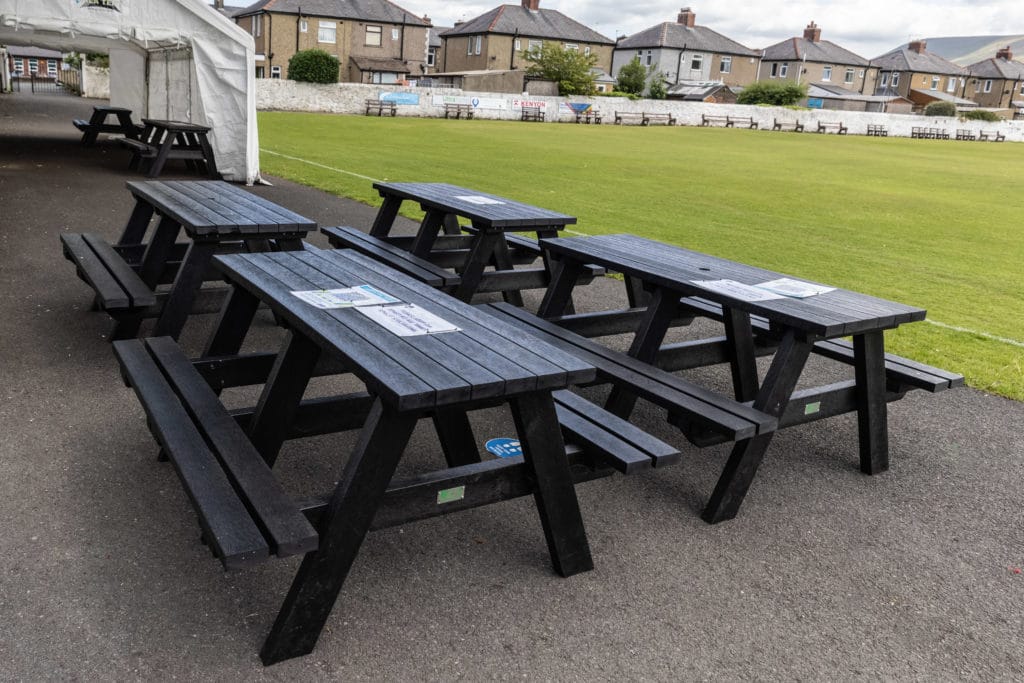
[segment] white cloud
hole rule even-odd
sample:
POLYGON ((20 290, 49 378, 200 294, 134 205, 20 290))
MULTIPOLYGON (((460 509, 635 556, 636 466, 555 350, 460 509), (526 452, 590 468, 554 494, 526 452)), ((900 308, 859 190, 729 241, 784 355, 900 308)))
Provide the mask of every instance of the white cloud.
MULTIPOLYGON (((980 35, 1024 35, 1024 4, 1018 0, 928 2, 924 0, 865 0, 855 3, 826 0, 797 0, 753 3, 749 0, 717 0, 704 6, 690 2, 697 22, 752 48, 762 48, 790 37, 802 35, 803 29, 812 19, 822 30, 822 37, 868 58, 875 57, 913 38, 922 37, 980 35)), ((541 0, 543 8, 558 10, 611 38, 632 33, 662 22, 675 21, 680 8, 688 4, 683 0, 636 4, 613 0, 578 0, 574 2, 541 0)), ((422 0, 416 3, 398 1, 411 11, 428 14, 436 25, 451 26, 457 19, 470 19, 491 9, 500 3, 456 3, 422 0)))

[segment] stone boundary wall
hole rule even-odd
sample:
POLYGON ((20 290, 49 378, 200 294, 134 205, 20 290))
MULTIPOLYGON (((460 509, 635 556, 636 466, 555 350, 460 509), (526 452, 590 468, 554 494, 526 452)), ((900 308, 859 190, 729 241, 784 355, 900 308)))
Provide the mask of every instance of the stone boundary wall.
POLYGON ((672 114, 679 125, 700 126, 702 115, 750 117, 759 124, 759 130, 770 132, 775 119, 802 122, 806 132, 814 132, 819 122, 842 122, 851 134, 866 134, 867 125, 884 125, 892 137, 910 137, 912 127, 945 128, 953 139, 958 129, 1003 133, 1007 141, 1024 142, 1024 121, 963 121, 946 117, 825 110, 795 110, 779 107, 715 104, 661 100, 631 100, 624 98, 588 97, 558 97, 471 92, 454 89, 415 88, 347 83, 320 85, 275 79, 256 79, 257 109, 262 110, 317 112, 360 115, 365 113, 365 100, 381 97, 397 99, 397 116, 444 117, 444 101, 474 104, 474 117, 482 119, 519 120, 522 103, 541 107, 546 113, 546 123, 574 121, 574 115, 566 105, 567 101, 591 103, 602 115, 604 124, 613 124, 615 112, 672 114))
POLYGON ((110 99, 110 77, 109 68, 97 67, 83 63, 82 68, 82 97, 101 99, 110 99))

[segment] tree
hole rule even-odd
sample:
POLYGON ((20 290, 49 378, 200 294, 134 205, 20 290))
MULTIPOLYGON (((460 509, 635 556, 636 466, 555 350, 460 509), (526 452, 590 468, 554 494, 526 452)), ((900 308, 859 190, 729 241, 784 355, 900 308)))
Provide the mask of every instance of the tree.
POLYGON ((620 68, 616 84, 616 89, 623 92, 635 95, 639 95, 643 92, 647 77, 647 70, 641 63, 639 57, 634 57, 630 62, 620 68))
POLYGON ((779 106, 788 106, 796 104, 807 95, 807 85, 788 82, 778 82, 758 81, 745 87, 736 99, 739 104, 763 104, 779 106))
POLYGON ((580 51, 564 49, 556 44, 544 43, 540 49, 522 51, 522 58, 533 62, 527 69, 527 76, 558 82, 559 95, 592 95, 595 91, 595 75, 590 71, 597 63, 596 55, 584 55, 580 51))
POLYGON ((924 116, 943 117, 955 117, 957 113, 955 104, 951 102, 941 101, 937 101, 928 104, 924 110, 924 116))
POLYGON ((312 49, 297 52, 290 58, 288 66, 288 78, 292 80, 316 83, 337 83, 339 73, 339 62, 337 58, 323 50, 312 49))
POLYGON ((658 100, 666 99, 667 95, 667 90, 665 84, 665 78, 662 72, 652 69, 651 74, 648 92, 648 98, 658 100))

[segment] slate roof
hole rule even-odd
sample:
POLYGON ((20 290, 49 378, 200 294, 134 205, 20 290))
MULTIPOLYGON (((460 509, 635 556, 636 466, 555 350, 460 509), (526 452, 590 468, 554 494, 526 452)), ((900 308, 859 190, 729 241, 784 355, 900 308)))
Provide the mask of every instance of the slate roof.
POLYGON ((683 24, 672 22, 664 22, 621 39, 616 45, 617 49, 637 49, 660 48, 691 49, 715 53, 748 56, 759 56, 759 52, 742 45, 704 26, 687 27, 683 24))
POLYGON ((489 33, 515 35, 573 42, 581 42, 613 45, 614 41, 582 24, 555 10, 542 9, 531 11, 519 5, 501 5, 442 34, 445 38, 461 35, 471 35, 489 33))
POLYGON ((768 61, 803 61, 806 54, 806 61, 815 63, 849 65, 864 67, 870 66, 868 60, 830 41, 825 40, 811 41, 801 37, 794 37, 778 43, 764 49, 763 60, 768 61))
MULTIPOLYGON (((703 101, 708 97, 721 90, 729 88, 722 83, 717 81, 713 82, 683 81, 682 82, 672 85, 667 89, 667 96, 676 99, 681 99, 685 101, 703 101)), ((709 48, 700 48, 706 50, 709 48)))
POLYGON ((899 95, 891 94, 884 95, 864 94, 831 84, 811 83, 808 88, 808 96, 830 99, 837 99, 853 101, 874 102, 888 102, 905 99, 899 95))
POLYGON ((416 26, 429 26, 419 16, 387 0, 260 0, 235 13, 234 17, 242 17, 262 11, 290 14, 299 14, 300 7, 302 16, 317 16, 333 18, 378 21, 386 23, 406 24, 416 26))
POLYGON ((429 29, 428 36, 428 43, 430 47, 441 47, 442 43, 441 34, 451 29, 451 27, 442 27, 434 26, 429 29))
POLYGON ((970 107, 978 107, 977 103, 971 100, 966 99, 938 90, 929 90, 911 89, 911 92, 930 97, 934 99, 953 103, 959 106, 970 107))
POLYGON ((37 58, 62 59, 62 52, 29 46, 19 46, 11 45, 6 47, 10 56, 14 57, 37 58))
POLYGON ((350 60, 360 71, 369 72, 403 73, 408 74, 410 70, 407 64, 400 60, 396 59, 364 57, 351 56, 350 60))
POLYGON ((925 50, 920 54, 905 47, 901 47, 871 60, 871 65, 879 68, 883 71, 910 72, 950 75, 965 75, 967 70, 935 54, 925 50))
POLYGON ((1012 60, 1008 60, 999 58, 989 58, 973 64, 965 68, 974 76, 989 79, 1024 80, 1024 63, 1012 60))

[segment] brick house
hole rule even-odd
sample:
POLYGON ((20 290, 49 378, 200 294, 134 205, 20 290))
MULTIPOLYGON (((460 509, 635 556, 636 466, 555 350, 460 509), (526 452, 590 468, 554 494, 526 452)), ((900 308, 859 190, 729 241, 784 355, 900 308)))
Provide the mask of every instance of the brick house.
POLYGON ((926 40, 917 40, 871 60, 871 64, 878 69, 878 77, 875 89, 875 95, 900 96, 912 101, 918 110, 934 101, 950 101, 960 106, 975 106, 974 102, 964 99, 966 84, 967 70, 960 66, 926 50, 926 40))
POLYGON ((457 24, 454 28, 441 34, 444 44, 441 72, 454 72, 497 70, 518 70, 529 66, 529 61, 523 59, 521 53, 526 50, 538 49, 545 43, 554 43, 566 49, 577 50, 588 55, 595 55, 597 59, 595 66, 607 72, 610 68, 614 41, 555 10, 541 9, 538 0, 522 0, 522 5, 502 5, 468 21, 457 24))
POLYGON ((321 49, 337 57, 340 64, 340 81, 369 83, 395 83, 426 72, 429 22, 387 0, 261 0, 235 13, 233 20, 253 36, 256 47, 256 76, 266 78, 287 78, 288 61, 298 50, 321 49))
POLYGON ((1012 49, 1008 46, 997 51, 995 57, 983 60, 965 67, 968 72, 966 92, 979 106, 1002 109, 1012 109, 1015 114, 1024 110, 1024 63, 1013 61, 1012 49))
POLYGON ((32 47, 8 46, 8 64, 10 72, 12 78, 26 78, 33 76, 40 78, 48 78, 56 80, 62 67, 63 57, 60 52, 51 50, 32 47))
POLYGON ((830 41, 821 39, 821 29, 812 20, 805 29, 802 37, 793 37, 765 48, 763 52, 759 80, 789 80, 797 83, 822 84, 839 87, 851 93, 873 93, 877 71, 868 60, 830 41))
POLYGON ((615 46, 611 73, 616 77, 620 69, 637 56, 645 67, 655 67, 664 74, 665 79, 669 84, 721 82, 727 85, 745 85, 756 81, 760 53, 744 46, 704 26, 696 25, 694 12, 689 8, 682 8, 675 22, 665 22, 620 39, 615 46))

